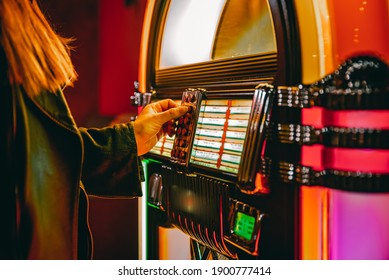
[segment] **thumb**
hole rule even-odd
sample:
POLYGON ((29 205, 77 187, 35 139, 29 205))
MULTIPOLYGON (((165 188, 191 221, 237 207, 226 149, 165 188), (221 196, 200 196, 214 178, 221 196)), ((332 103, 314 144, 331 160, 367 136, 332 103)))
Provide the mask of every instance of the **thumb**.
POLYGON ((180 107, 172 108, 170 109, 160 113, 158 113, 159 122, 162 124, 163 124, 171 120, 176 119, 183 115, 188 111, 188 107, 186 106, 178 106, 180 107))

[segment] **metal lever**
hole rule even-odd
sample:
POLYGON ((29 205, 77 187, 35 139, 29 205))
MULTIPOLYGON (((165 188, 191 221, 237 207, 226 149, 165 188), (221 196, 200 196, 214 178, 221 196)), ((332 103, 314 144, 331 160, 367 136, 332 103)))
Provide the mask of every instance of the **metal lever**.
POLYGON ((152 96, 155 95, 156 92, 155 91, 151 86, 150 91, 150 92, 141 93, 139 90, 139 83, 138 81, 134 81, 134 95, 130 97, 131 101, 131 104, 134 106, 143 107, 150 103, 151 101, 152 96))

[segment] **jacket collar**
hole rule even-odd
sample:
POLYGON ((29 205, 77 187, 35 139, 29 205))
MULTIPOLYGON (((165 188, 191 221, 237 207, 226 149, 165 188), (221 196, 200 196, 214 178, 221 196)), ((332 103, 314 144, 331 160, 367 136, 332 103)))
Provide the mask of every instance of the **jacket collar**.
POLYGON ((34 104, 47 116, 60 125, 73 132, 78 133, 78 129, 76 124, 72 116, 69 108, 62 91, 58 89, 57 93, 43 92, 31 98, 34 104))

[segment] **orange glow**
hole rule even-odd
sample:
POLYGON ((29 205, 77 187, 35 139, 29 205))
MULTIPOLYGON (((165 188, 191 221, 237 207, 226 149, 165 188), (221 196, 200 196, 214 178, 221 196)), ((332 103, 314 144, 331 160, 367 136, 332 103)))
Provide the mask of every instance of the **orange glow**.
POLYGON ((317 17, 315 16, 315 12, 313 2, 309 0, 296 0, 295 2, 298 24, 299 22, 301 52, 302 62, 302 81, 305 85, 313 82, 319 79, 323 74, 321 72, 320 57, 319 36, 317 26, 317 17))
POLYGON ((302 64, 302 82, 305 84, 309 84, 321 78, 333 70, 333 56, 331 28, 331 17, 329 16, 328 7, 326 1, 314 0, 294 0, 298 17, 297 18, 299 23, 302 64))
POLYGON ((377 55, 389 63, 389 32, 388 1, 342 1, 328 0, 329 12, 331 19, 333 39, 333 44, 335 64, 339 64, 349 57, 355 55, 364 54, 377 55))
POLYGON ((322 31, 323 48, 324 72, 326 74, 333 72, 333 56, 332 41, 331 30, 330 17, 328 11, 328 7, 325 1, 319 1, 318 6, 318 12, 320 16, 321 27, 322 31))
POLYGON ((158 236, 159 240, 158 244, 159 246, 159 259, 161 260, 165 260, 169 259, 168 253, 169 251, 168 244, 170 243, 166 242, 168 238, 168 234, 167 230, 163 228, 159 228, 158 236))
POLYGON ((255 183, 255 190, 252 191, 252 193, 259 193, 266 194, 270 193, 270 191, 268 179, 267 177, 259 173, 256 174, 255 183))
POLYGON ((317 260, 322 258, 322 229, 321 216, 322 208, 320 208, 321 202, 323 195, 323 188, 317 187, 305 186, 301 186, 301 199, 300 210, 301 230, 300 243, 301 241, 300 259, 313 260, 317 260))
POLYGON ((149 0, 146 7, 145 12, 143 25, 141 43, 140 47, 139 70, 138 78, 139 80, 139 88, 140 92, 146 92, 147 84, 147 69, 148 53, 150 33, 150 29, 152 20, 153 13, 155 5, 155 0, 149 0))

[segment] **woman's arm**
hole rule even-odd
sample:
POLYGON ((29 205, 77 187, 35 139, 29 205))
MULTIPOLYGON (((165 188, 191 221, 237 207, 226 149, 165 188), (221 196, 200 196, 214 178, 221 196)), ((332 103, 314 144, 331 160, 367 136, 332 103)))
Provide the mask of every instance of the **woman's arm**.
POLYGON ((88 193, 91 194, 109 196, 140 196, 140 182, 144 180, 143 171, 140 159, 137 155, 142 155, 146 153, 157 143, 161 136, 165 133, 165 124, 181 116, 187 112, 187 108, 183 106, 178 106, 172 99, 165 99, 148 105, 144 108, 136 120, 132 122, 112 125, 114 126, 98 129, 92 129, 80 128, 84 144, 84 155, 82 175, 82 181, 88 193))
POLYGON ((99 129, 93 128, 92 129, 80 128, 81 135, 84 143, 84 155, 82 175, 82 180, 88 194, 108 196, 140 196, 140 182, 144 180, 143 175, 143 171, 140 159, 137 155, 137 148, 133 126, 133 122, 129 123, 117 124, 113 126, 99 129))

